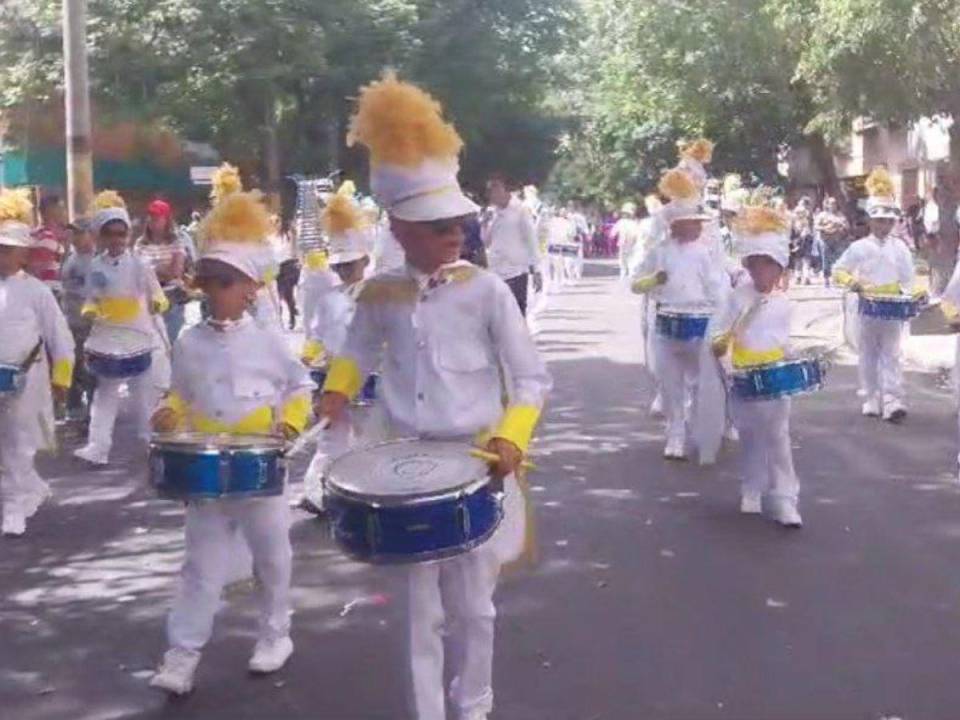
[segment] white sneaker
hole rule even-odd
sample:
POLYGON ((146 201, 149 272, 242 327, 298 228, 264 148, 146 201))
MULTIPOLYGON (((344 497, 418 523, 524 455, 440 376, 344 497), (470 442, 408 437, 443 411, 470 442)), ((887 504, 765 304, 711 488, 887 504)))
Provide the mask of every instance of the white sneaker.
POLYGON ((745 514, 762 514, 762 495, 755 495, 745 494, 741 496, 740 511, 745 514))
POLYGON ((252 656, 249 662, 249 671, 256 673, 271 673, 281 669, 293 653, 294 647, 292 641, 288 635, 280 638, 262 639, 257 642, 252 656))
POLYGON ((102 451, 93 445, 89 444, 74 451, 73 456, 97 466, 105 466, 109 464, 108 453, 102 451))
POLYGON ((797 506, 795 501, 781 500, 776 503, 776 509, 774 517, 777 522, 785 527, 798 529, 802 527, 802 519, 798 511, 797 506))
POLYGON ((879 417, 881 413, 879 403, 877 399, 873 398, 867 400, 862 407, 862 415, 869 417, 879 417))
POLYGON ((893 400, 886 403, 884 407, 883 418, 886 421, 893 423, 897 423, 901 422, 906 418, 907 412, 905 408, 901 402, 897 400, 893 400))
POLYGON ((26 515, 18 503, 7 503, 4 507, 3 511, 2 528, 2 535, 20 537, 25 533, 26 525, 26 515))
POLYGON ((662 394, 658 392, 655 396, 651 404, 649 412, 651 417, 658 418, 663 417, 663 401, 662 394))
POLYGON ((681 437, 679 438, 672 438, 668 439, 663 454, 665 458, 681 460, 686 459, 685 444, 685 439, 681 437))
POLYGON ((167 651, 160 666, 150 682, 151 687, 155 687, 176 695, 184 695, 192 691, 195 672, 201 656, 200 652, 174 647, 167 651))

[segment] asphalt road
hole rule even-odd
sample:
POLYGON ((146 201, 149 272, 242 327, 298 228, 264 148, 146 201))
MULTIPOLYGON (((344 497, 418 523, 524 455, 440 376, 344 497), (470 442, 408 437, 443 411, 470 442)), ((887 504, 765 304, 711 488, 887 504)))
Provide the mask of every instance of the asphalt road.
MULTIPOLYGON (((538 471, 532 478, 542 558, 536 570, 506 578, 499 591, 494 720, 810 720, 943 719, 960 717, 960 684, 955 678, 960 646, 960 485, 956 484, 957 420, 951 396, 932 375, 909 375, 911 415, 899 428, 859 416, 853 368, 835 367, 825 390, 794 403, 793 434, 805 528, 792 533, 761 518, 739 516, 736 447, 727 448, 714 468, 663 462, 659 423, 647 416, 651 386, 641 367, 638 302, 617 285, 612 264, 592 263, 583 282, 556 296, 541 319, 539 339, 557 384, 537 446, 538 471)), ((40 459, 40 472, 51 479, 57 497, 34 520, 25 539, 0 539, 0 718, 31 720, 315 718, 326 720, 397 720, 404 717, 403 588, 399 572, 369 568, 345 560, 329 542, 323 525, 299 514, 294 530, 295 654, 287 668, 270 678, 249 678, 245 669, 255 632, 255 610, 249 593, 228 598, 199 672, 197 692, 183 701, 170 701, 146 685, 164 645, 163 623, 182 551, 182 509, 154 498, 146 486, 144 453, 127 441, 110 469, 90 472, 63 455, 40 459)), ((832 302, 802 288, 797 296, 816 312, 831 312, 832 302)))

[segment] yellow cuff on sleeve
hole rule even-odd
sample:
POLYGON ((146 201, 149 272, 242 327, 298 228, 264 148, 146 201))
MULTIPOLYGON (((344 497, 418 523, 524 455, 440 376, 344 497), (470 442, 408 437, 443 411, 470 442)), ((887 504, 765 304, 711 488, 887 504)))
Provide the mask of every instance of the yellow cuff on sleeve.
POLYGON ((844 287, 850 287, 855 281, 853 275, 846 271, 841 269, 836 269, 832 274, 832 278, 835 283, 844 287))
POLYGON ((98 303, 95 301, 88 301, 81 307, 81 316, 86 317, 95 318, 101 315, 98 303))
POLYGON ((307 340, 304 345, 301 354, 303 361, 309 365, 317 365, 322 359, 325 352, 323 344, 314 340, 307 340))
POLYGON ((281 413, 281 421, 302 433, 306 426, 311 407, 309 395, 303 394, 295 396, 283 405, 281 413))
POLYGON ((960 309, 953 303, 943 300, 945 301, 941 301, 940 308, 943 315, 947 321, 952 323, 960 319, 960 309))
POLYGON ((72 384, 74 362, 70 358, 65 358, 55 362, 52 371, 51 381, 53 385, 63 388, 69 388, 72 384))
POLYGON ((656 275, 651 275, 646 277, 638 279, 632 283, 631 288, 632 292, 636 294, 641 294, 646 293, 657 287, 658 284, 656 275))
POLYGON ((509 406, 492 436, 508 440, 524 451, 528 449, 533 433, 541 413, 539 408, 529 405, 509 406))
POLYGON ((154 314, 162 314, 168 311, 170 307, 169 301, 165 294, 161 292, 156 295, 152 298, 152 307, 154 314))
POLYGON ((184 399, 176 392, 169 392, 160 403, 160 407, 168 409, 176 413, 178 426, 184 422, 188 414, 188 406, 184 399))
POLYGON ((358 394, 364 384, 359 367, 355 361, 348 357, 336 357, 331 361, 326 379, 323 388, 323 392, 338 392, 352 399, 358 394))

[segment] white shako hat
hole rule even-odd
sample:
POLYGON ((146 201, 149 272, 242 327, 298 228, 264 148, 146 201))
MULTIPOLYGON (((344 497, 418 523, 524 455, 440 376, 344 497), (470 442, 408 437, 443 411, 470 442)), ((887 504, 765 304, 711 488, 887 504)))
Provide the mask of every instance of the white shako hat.
POLYGON ((28 189, 0 189, 0 245, 16 247, 30 247, 32 242, 30 222, 32 221, 33 207, 28 189))
POLYGON ((92 204, 93 214, 91 221, 91 229, 94 236, 98 236, 103 227, 111 222, 118 221, 123 222, 129 230, 131 222, 125 201, 115 190, 103 190, 95 197, 92 204))
POLYGON ((895 189, 893 181, 886 169, 882 167, 878 167, 871 172, 865 183, 868 194, 867 213, 870 218, 877 219, 899 219, 901 215, 899 205, 895 197, 895 189))
POLYGON ((789 221, 786 215, 777 209, 764 205, 747 205, 742 205, 733 224, 735 239, 735 249, 738 256, 744 259, 750 256, 763 255, 771 258, 784 268, 788 267, 790 254, 789 247, 789 221))
POLYGON ((658 185, 659 193, 670 200, 660 211, 660 215, 667 227, 677 220, 698 220, 707 221, 713 218, 702 206, 700 189, 692 177, 684 170, 678 167, 665 172, 658 185))
POLYGON ((362 211, 349 195, 338 193, 333 195, 324 209, 320 220, 329 239, 329 264, 334 265, 352 262, 369 255, 367 223, 362 211))
POLYGON ((251 279, 261 281, 264 252, 269 248, 268 238, 274 231, 274 226, 267 208, 259 191, 244 192, 236 190, 220 198, 201 222, 198 234, 201 261, 207 259, 216 260, 232 266, 251 279))
POLYGON ((361 89, 356 114, 351 118, 347 141, 348 147, 360 143, 370 151, 370 181, 373 195, 390 216, 403 220, 418 222, 455 218, 476 213, 480 208, 463 193, 458 180, 459 164, 458 155, 464 145, 455 128, 443 120, 441 104, 420 88, 400 80, 389 70, 382 78, 361 89))

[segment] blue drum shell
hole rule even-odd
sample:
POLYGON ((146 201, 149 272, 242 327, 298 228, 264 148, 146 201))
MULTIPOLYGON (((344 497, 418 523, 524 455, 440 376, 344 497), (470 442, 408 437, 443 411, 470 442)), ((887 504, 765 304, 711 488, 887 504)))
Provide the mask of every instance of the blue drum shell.
POLYGON ((87 350, 86 355, 86 363, 88 370, 98 377, 119 379, 132 377, 142 374, 150 368, 152 361, 152 351, 147 351, 137 355, 122 357, 108 355, 87 350))
POLYGON ((193 499, 227 497, 265 497, 281 495, 284 488, 285 464, 280 451, 260 452, 251 451, 193 452, 185 450, 153 447, 150 453, 150 465, 151 481, 160 496, 173 499, 193 499))
POLYGON ((819 388, 823 381, 822 367, 818 362, 806 360, 788 363, 776 364, 768 367, 754 368, 734 375, 732 389, 734 396, 742 400, 755 400, 774 399, 797 394, 819 388))
POLYGON ((379 376, 375 373, 373 373, 368 376, 360 393, 358 399, 360 402, 369 404, 374 402, 377 398, 379 381, 379 376))
POLYGON ((918 302, 914 301, 895 300, 880 298, 872 298, 860 296, 858 306, 859 315, 881 319, 906 321, 915 317, 919 314, 920 306, 918 302))
POLYGON ((19 368, 12 366, 0 366, 0 395, 8 395, 13 394, 19 391, 22 385, 23 375, 19 368))
POLYGON ((486 541, 496 529, 502 517, 501 497, 486 485, 460 497, 391 505, 374 506, 367 502, 350 498, 328 487, 324 500, 334 540, 351 557, 371 564, 397 564, 429 562, 459 555, 486 541))
POLYGON ((684 341, 701 339, 705 337, 709 321, 709 317, 695 316, 668 315, 657 313, 656 318, 656 330, 659 335, 671 339, 684 341))

